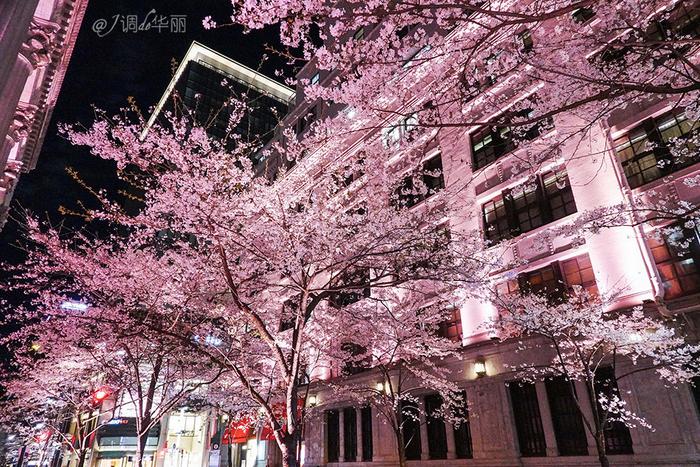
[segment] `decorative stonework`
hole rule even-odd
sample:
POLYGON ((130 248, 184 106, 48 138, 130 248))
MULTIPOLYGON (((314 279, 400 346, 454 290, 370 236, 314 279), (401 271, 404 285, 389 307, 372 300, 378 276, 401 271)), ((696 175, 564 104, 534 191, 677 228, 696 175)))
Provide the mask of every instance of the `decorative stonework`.
POLYGON ((8 132, 8 136, 15 142, 19 142, 28 136, 38 108, 36 105, 20 102, 17 108, 8 132))
POLYGON ((35 69, 44 67, 51 62, 51 55, 57 44, 57 34, 60 29, 60 26, 52 22, 39 19, 35 17, 31 22, 27 39, 22 45, 20 52, 30 63, 35 69))

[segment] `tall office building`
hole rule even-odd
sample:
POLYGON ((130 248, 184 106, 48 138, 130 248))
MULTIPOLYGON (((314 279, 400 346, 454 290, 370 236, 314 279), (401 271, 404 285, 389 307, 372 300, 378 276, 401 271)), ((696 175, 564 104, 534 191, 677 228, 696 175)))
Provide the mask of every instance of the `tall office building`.
POLYGON ((20 175, 35 168, 49 122, 65 75, 89 0, 3 0, 0 4, 0 104, 0 196, 0 229, 6 222, 11 199, 20 175))
POLYGON ((288 107, 295 94, 293 90, 244 65, 221 54, 195 41, 191 45, 148 121, 143 134, 155 123, 164 111, 186 112, 197 124, 205 126, 209 135, 222 140, 229 134, 237 134, 247 141, 250 136, 259 137, 264 143, 270 139, 281 118, 287 113, 288 107), (240 121, 234 126, 230 126, 230 119, 233 108, 227 103, 231 98, 244 100, 249 108, 240 121))

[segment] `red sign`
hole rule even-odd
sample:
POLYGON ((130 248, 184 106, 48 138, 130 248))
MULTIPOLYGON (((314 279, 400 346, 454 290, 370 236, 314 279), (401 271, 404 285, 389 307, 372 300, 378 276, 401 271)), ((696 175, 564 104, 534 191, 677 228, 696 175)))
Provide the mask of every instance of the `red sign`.
MULTIPOLYGON (((232 422, 225 428, 222 439, 222 444, 227 444, 244 443, 251 439, 256 439, 256 434, 248 416, 237 421, 232 422)), ((265 423, 260 431, 259 438, 261 440, 270 441, 274 440, 274 431, 269 423, 265 423)), ((277 419, 283 421, 286 417, 286 407, 284 403, 278 403, 272 405, 272 409, 277 419)), ((301 417, 303 406, 303 401, 301 398, 298 402, 297 413, 298 417, 301 417)), ((283 423, 282 430, 286 429, 286 423, 283 423)))

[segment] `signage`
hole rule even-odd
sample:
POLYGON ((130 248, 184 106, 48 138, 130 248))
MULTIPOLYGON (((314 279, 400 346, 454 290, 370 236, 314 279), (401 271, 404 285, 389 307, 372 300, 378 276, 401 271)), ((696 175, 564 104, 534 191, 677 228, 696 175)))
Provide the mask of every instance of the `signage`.
POLYGON ((126 418, 116 418, 106 422, 106 425, 125 425, 129 423, 129 420, 126 418))

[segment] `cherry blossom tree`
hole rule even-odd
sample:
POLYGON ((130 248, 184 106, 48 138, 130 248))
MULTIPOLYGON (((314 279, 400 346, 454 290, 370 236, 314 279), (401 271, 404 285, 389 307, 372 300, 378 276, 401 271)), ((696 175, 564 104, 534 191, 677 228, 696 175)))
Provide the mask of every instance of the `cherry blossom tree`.
MULTIPOLYGON (((78 337, 80 328, 96 334, 88 339, 102 366, 139 408, 140 438, 177 399, 163 395, 157 410, 154 388, 162 389, 166 361, 173 361, 179 384, 175 394, 185 394, 196 374, 181 371, 179 364, 188 354, 226 376, 232 400, 227 405, 240 407, 237 397, 244 396, 271 428, 286 466, 297 466, 305 395, 310 378, 320 361, 327 361, 327 343, 341 340, 345 328, 337 318, 344 303, 380 303, 403 315, 407 324, 421 321, 415 300, 452 297, 457 289, 470 289, 480 283, 494 260, 482 250, 480 238, 469 233, 447 232, 448 202, 428 199, 409 210, 406 199, 424 199, 430 188, 421 183, 422 139, 416 138, 416 152, 399 168, 387 164, 388 151, 380 142, 365 146, 358 155, 340 158, 348 132, 344 122, 322 122, 305 141, 288 140, 269 149, 298 164, 275 182, 257 176, 250 157, 261 145, 233 134, 234 145, 211 140, 197 123, 173 117, 142 135, 143 120, 129 115, 101 117, 90 128, 66 127, 63 132, 75 144, 89 146, 93 154, 115 162, 122 175, 138 182, 144 193, 142 209, 133 216, 99 190, 94 192, 102 208, 85 212, 85 217, 116 232, 104 237, 73 233, 67 235, 29 219, 31 257, 20 276, 40 316, 51 316, 69 296, 80 296, 89 306, 71 322, 89 320, 90 326, 72 326, 70 334, 78 337), (407 302, 384 292, 397 288, 415 296, 407 302), (406 169, 417 182, 406 187, 406 169)), ((395 319, 375 320, 369 307, 354 320, 357 329, 381 328, 391 334, 395 319)), ((356 344, 367 348, 380 336, 359 331, 356 344)), ((412 350, 401 353, 400 359, 417 355, 418 342, 429 335, 423 332, 413 337, 412 350)), ((44 321, 50 328, 63 329, 67 322, 44 321)), ((423 346, 424 356, 432 355, 431 345, 423 346)), ((428 375, 414 370, 417 380, 428 375)), ((443 353, 442 347, 435 347, 435 357, 443 353)))
MULTIPOLYGON (((169 295, 167 287, 173 269, 158 269, 160 260, 165 265, 171 258, 145 255, 143 251, 115 252, 114 248, 125 247, 112 240, 102 241, 73 232, 69 237, 58 231, 43 231, 29 218, 28 227, 36 249, 28 251, 28 258, 15 277, 14 289, 27 293, 28 305, 14 311, 15 318, 23 318, 28 323, 8 339, 12 342, 34 342, 33 347, 41 349, 38 355, 41 365, 34 369, 30 356, 17 355, 19 368, 30 367, 30 373, 18 375, 11 386, 18 400, 26 398, 40 405, 31 389, 45 381, 56 381, 45 389, 61 393, 67 390, 72 400, 59 399, 64 407, 70 407, 69 413, 80 413, 76 434, 85 432, 86 427, 81 427, 85 407, 92 401, 86 396, 84 384, 98 384, 114 398, 120 411, 136 418, 137 462, 141 466, 149 432, 169 412, 222 374, 223 370, 211 366, 209 361, 194 357, 181 343, 183 339, 197 340, 197 335, 184 330, 176 337, 166 333, 152 331, 149 327, 155 321, 160 326, 173 326, 172 320, 181 312, 168 304, 176 304, 169 295)), ((89 443, 86 435, 82 440, 79 462, 83 461, 89 443)), ((100 428, 93 416, 88 435, 100 428)))
POLYGON ((376 410, 382 421, 390 427, 395 438, 400 466, 406 465, 405 445, 418 442, 408 428, 421 423, 421 414, 425 420, 434 417, 457 423, 464 422, 464 410, 460 411, 466 402, 455 382, 460 376, 442 364, 448 358, 460 359, 460 344, 441 335, 439 331, 445 319, 445 310, 454 307, 460 297, 447 295, 428 286, 419 293, 414 290, 386 290, 371 299, 351 303, 339 309, 337 314, 326 318, 324 326, 343 328, 344 333, 336 335, 336 343, 327 343, 331 350, 327 355, 329 365, 342 377, 316 383, 314 389, 322 394, 322 404, 314 408, 319 410, 337 403, 350 401, 357 406, 371 406, 376 410), (419 395, 427 391, 438 394, 443 400, 441 410, 427 414, 419 401, 419 395), (369 321, 375 323, 371 328, 363 324, 369 321), (358 335, 364 336, 360 341, 358 335))
POLYGON ((8 403, 3 404, 4 422, 18 428, 17 422, 23 423, 28 430, 39 427, 39 435, 26 432, 26 428, 13 431, 24 437, 48 437, 76 457, 78 467, 84 465, 96 432, 104 422, 110 420, 113 409, 104 410, 102 406, 102 391, 106 391, 96 379, 97 372, 76 355, 64 355, 57 358, 42 359, 38 364, 25 367, 21 375, 10 381, 8 389, 10 396, 8 403), (100 394, 100 398, 95 397, 96 393, 100 394), (65 427, 71 427, 68 433, 65 427))
MULTIPOLYGON (((280 23, 282 44, 301 48, 303 60, 315 60, 319 68, 333 73, 335 78, 325 83, 307 86, 305 92, 312 98, 319 97, 358 106, 358 110, 391 112, 397 110, 381 104, 395 102, 374 97, 391 95, 404 104, 414 99, 417 84, 431 86, 429 113, 434 117, 419 124, 443 127, 518 123, 526 126, 564 112, 588 112, 590 122, 646 98, 678 96, 679 102, 695 103, 700 84, 697 66, 691 58, 698 46, 697 2, 630 0, 613 4, 597 0, 537 2, 482 1, 442 2, 328 2, 233 0, 232 21, 253 29, 280 23), (502 113, 504 103, 517 92, 537 86, 538 99, 527 102, 536 107, 530 116, 517 118, 517 111, 502 113), (479 108, 502 114, 494 118, 473 119, 468 116, 481 114, 479 108), (504 96, 499 85, 506 83, 513 92, 504 96)), ((427 110, 422 100, 416 106, 398 110, 406 115, 427 110)), ((216 27, 216 20, 207 16, 204 27, 216 27)))
POLYGON ((592 297, 584 292, 572 296, 569 301, 553 300, 552 296, 533 294, 522 296, 502 296, 495 299, 501 308, 501 314, 486 327, 502 340, 517 340, 519 351, 531 350, 542 356, 541 360, 530 359, 510 366, 522 378, 531 381, 560 376, 569 383, 572 398, 575 402, 586 430, 594 437, 600 465, 605 467, 610 465, 607 457, 605 432, 615 424, 622 424, 632 427, 637 425, 652 428, 648 421, 628 408, 618 389, 618 383, 637 373, 655 371, 658 377, 670 384, 684 383, 700 373, 697 357, 700 345, 688 344, 680 332, 680 323, 648 316, 641 306, 629 310, 607 311, 611 302, 592 297), (584 382, 586 393, 576 393, 574 381, 584 382), (606 366, 613 369, 602 379, 599 371, 606 366))

